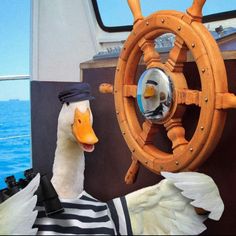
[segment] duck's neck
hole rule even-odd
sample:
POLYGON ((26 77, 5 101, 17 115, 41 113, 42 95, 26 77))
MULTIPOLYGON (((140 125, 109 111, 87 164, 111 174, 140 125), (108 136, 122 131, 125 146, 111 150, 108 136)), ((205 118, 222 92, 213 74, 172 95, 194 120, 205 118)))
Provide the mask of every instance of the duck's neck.
POLYGON ((64 198, 69 199, 75 198, 83 191, 84 187, 84 170, 85 166, 84 153, 80 146, 76 142, 63 138, 63 134, 61 136, 59 131, 57 139, 57 147, 55 153, 55 158, 53 166, 53 176, 51 181, 55 188, 60 198, 64 198))

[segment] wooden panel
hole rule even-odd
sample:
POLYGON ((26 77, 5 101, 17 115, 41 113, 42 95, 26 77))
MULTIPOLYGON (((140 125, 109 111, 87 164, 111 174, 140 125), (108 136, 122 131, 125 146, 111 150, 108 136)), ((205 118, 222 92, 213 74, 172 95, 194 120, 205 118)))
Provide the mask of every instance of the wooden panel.
MULTIPOLYGON (((223 216, 219 222, 216 222, 208 220, 206 224, 209 229, 203 234, 206 235, 212 234, 216 235, 220 234, 225 235, 236 234, 235 220, 236 218, 236 191, 235 187, 236 177, 236 160, 235 155, 236 133, 236 109, 230 109, 227 116, 226 123, 221 139, 219 143, 209 159, 205 163, 200 169, 199 171, 207 174, 213 178, 219 188, 220 193, 225 205, 225 210, 223 216)), ((228 78, 229 91, 236 94, 236 60, 231 60, 226 62, 226 66, 228 78)))

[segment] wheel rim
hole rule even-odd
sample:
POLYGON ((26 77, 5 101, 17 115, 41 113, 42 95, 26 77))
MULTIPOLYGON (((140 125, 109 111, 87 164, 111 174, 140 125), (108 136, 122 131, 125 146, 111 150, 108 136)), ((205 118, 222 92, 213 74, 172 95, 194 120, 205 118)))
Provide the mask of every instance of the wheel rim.
POLYGON ((136 159, 153 172, 158 173, 163 170, 169 171, 192 170, 198 168, 209 155, 216 145, 224 127, 225 115, 224 110, 215 110, 215 92, 227 92, 227 83, 225 70, 223 60, 215 60, 220 54, 219 50, 214 40, 201 23, 197 22, 192 22, 192 18, 185 14, 174 11, 162 11, 154 14, 144 20, 132 31, 125 44, 121 53, 116 71, 114 91, 115 99, 115 104, 118 121, 124 138, 132 154, 132 158, 136 159), (136 91, 135 76, 140 58, 144 52, 144 60, 148 68, 158 67, 166 72, 172 78, 174 86, 174 102, 172 113, 167 119, 160 123, 165 126, 169 137, 172 142, 173 153, 165 153, 152 144, 152 136, 158 129, 157 125, 147 121, 141 126, 138 120, 135 108, 136 91), (201 82, 202 91, 190 90, 187 87, 186 80, 182 72, 186 47, 190 50, 197 64, 201 82), (166 63, 162 63, 158 54, 151 50, 154 38, 168 32, 173 32, 176 36, 176 42, 174 48, 170 51, 169 58, 166 63), (195 104, 201 109, 197 127, 190 141, 185 140, 185 131, 181 123, 184 105, 195 104), (203 36, 198 32, 204 32, 203 36), (180 55, 176 58, 175 54, 180 55))

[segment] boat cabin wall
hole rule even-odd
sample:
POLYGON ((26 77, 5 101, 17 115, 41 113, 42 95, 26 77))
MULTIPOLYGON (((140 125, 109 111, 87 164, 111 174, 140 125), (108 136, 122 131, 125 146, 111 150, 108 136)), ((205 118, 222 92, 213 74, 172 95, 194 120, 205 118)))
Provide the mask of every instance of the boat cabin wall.
POLYGON ((128 37, 128 32, 114 33, 109 33, 102 30, 98 25, 91 0, 33 0, 32 9, 32 73, 31 71, 32 80, 45 81, 81 81, 79 67, 80 63, 90 60, 100 51, 106 50, 109 46, 113 47, 120 44, 128 37))

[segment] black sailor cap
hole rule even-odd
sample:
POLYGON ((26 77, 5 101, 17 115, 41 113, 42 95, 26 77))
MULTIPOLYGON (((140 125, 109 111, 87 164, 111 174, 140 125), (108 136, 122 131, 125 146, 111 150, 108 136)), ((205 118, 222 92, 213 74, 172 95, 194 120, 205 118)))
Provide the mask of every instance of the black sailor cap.
POLYGON ((91 100, 95 98, 92 95, 91 97, 91 92, 90 85, 87 83, 82 82, 78 82, 75 86, 74 84, 73 87, 71 87, 59 93, 58 97, 60 101, 62 104, 65 103, 77 102, 78 101, 91 100))

